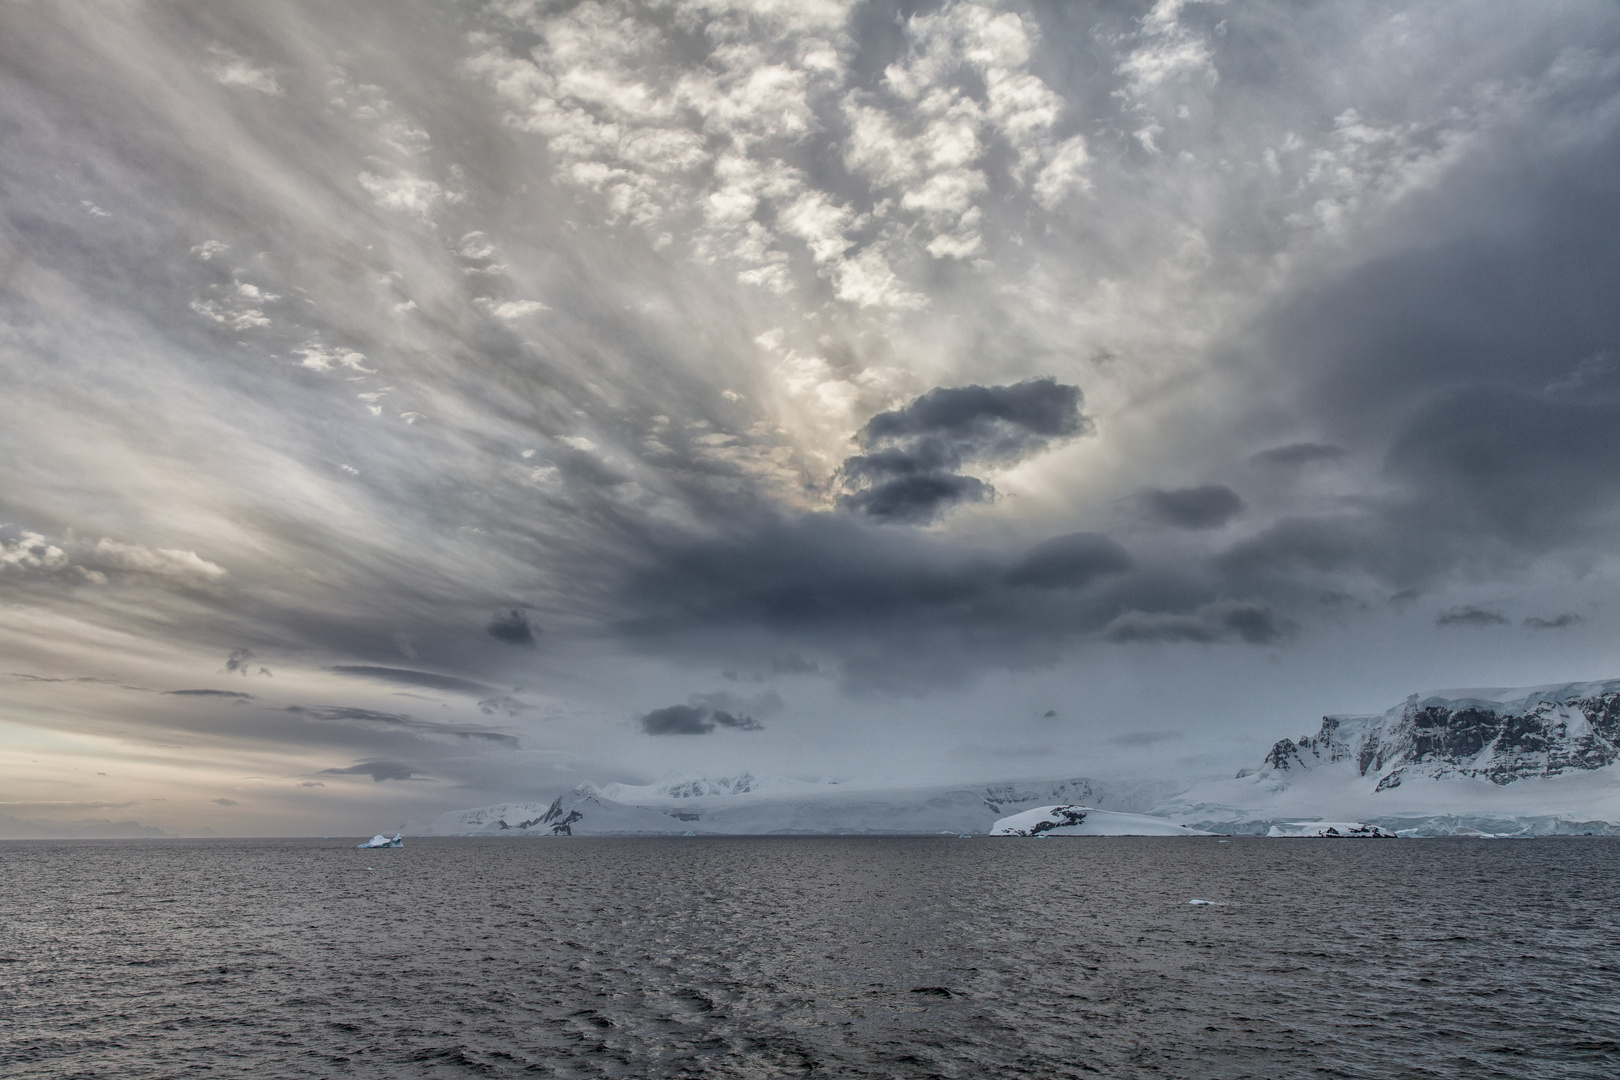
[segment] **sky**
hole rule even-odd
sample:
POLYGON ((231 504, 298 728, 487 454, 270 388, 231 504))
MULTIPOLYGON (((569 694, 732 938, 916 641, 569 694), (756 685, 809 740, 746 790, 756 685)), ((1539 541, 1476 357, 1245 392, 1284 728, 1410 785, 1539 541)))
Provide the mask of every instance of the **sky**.
POLYGON ((887 786, 1078 776, 1188 780, 1234 772, 1332 712, 1379 712, 1417 690, 1616 678, 1620 479, 1620 9, 1607 2, 1041 3, 728 0, 200 5, 18 1, 0 9, 0 820, 13 822, 131 821, 179 833, 362 833, 506 799, 546 799, 579 783, 742 771, 887 786))

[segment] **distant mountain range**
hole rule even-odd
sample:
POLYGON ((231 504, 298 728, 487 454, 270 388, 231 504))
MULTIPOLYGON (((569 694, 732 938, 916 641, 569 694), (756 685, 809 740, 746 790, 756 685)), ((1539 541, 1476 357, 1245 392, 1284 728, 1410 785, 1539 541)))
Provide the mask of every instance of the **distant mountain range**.
POLYGON ((515 802, 443 814, 428 826, 407 826, 407 835, 683 834, 986 834, 1001 818, 1036 806, 1075 803, 1130 812, 1173 790, 1170 785, 1104 783, 1084 778, 961 786, 877 788, 744 774, 732 777, 670 776, 655 784, 643 786, 582 784, 551 802, 515 802))
POLYGON ((1267 834, 1274 826, 1324 820, 1366 823, 1406 835, 1535 835, 1557 833, 1620 833, 1620 680, 1515 689, 1472 689, 1413 696, 1382 714, 1326 716, 1315 734, 1277 741, 1259 765, 1232 778, 1183 785, 1076 778, 913 788, 882 788, 745 773, 732 776, 671 775, 651 785, 583 784, 549 802, 516 802, 444 814, 427 826, 406 826, 410 835, 695 834, 987 834, 1001 818, 1056 804, 1073 804, 1125 814, 1146 812, 1172 823, 1215 832, 1267 834))

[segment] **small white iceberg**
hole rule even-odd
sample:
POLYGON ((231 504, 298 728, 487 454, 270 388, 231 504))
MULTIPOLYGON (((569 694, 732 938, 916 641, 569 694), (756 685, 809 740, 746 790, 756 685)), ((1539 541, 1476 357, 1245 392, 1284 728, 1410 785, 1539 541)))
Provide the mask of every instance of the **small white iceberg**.
POLYGON ((1049 836, 1200 836, 1209 834, 1155 816, 1105 811, 1078 805, 1057 805, 1036 808, 998 820, 989 835, 1043 838, 1049 836))
POLYGON ((1397 838, 1395 833, 1373 825, 1357 822, 1289 822, 1272 825, 1267 834, 1270 838, 1397 838))
POLYGON ((376 834, 368 841, 364 841, 356 845, 358 849, 402 848, 404 844, 401 831, 391 839, 382 834, 376 834))

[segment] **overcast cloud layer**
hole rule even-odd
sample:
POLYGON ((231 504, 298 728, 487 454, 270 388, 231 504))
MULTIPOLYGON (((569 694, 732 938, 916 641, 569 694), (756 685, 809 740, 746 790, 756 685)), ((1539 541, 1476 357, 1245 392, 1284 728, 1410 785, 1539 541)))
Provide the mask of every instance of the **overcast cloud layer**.
POLYGON ((1620 675, 1611 614, 1620 506, 1620 12, 1610 3, 1038 3, 524 2, 477 4, 6 4, 0 22, 0 816, 53 821, 100 818, 223 832, 366 831, 459 806, 683 769, 913 783, 1060 775, 1197 776, 1234 770, 1327 711, 1376 710, 1425 687, 1529 684, 1620 675))

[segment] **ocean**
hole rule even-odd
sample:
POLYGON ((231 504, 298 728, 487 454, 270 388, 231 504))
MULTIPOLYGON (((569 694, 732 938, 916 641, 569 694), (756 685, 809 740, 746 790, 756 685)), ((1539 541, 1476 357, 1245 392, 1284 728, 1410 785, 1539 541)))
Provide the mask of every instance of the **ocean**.
POLYGON ((1581 837, 1514 841, 1057 838, 699 837, 411 840, 400 850, 355 850, 352 840, 0 841, 0 1075, 10 1078, 274 1077, 1005 1078, 1547 1077, 1568 1080, 1620 1077, 1620 840, 1581 837))

